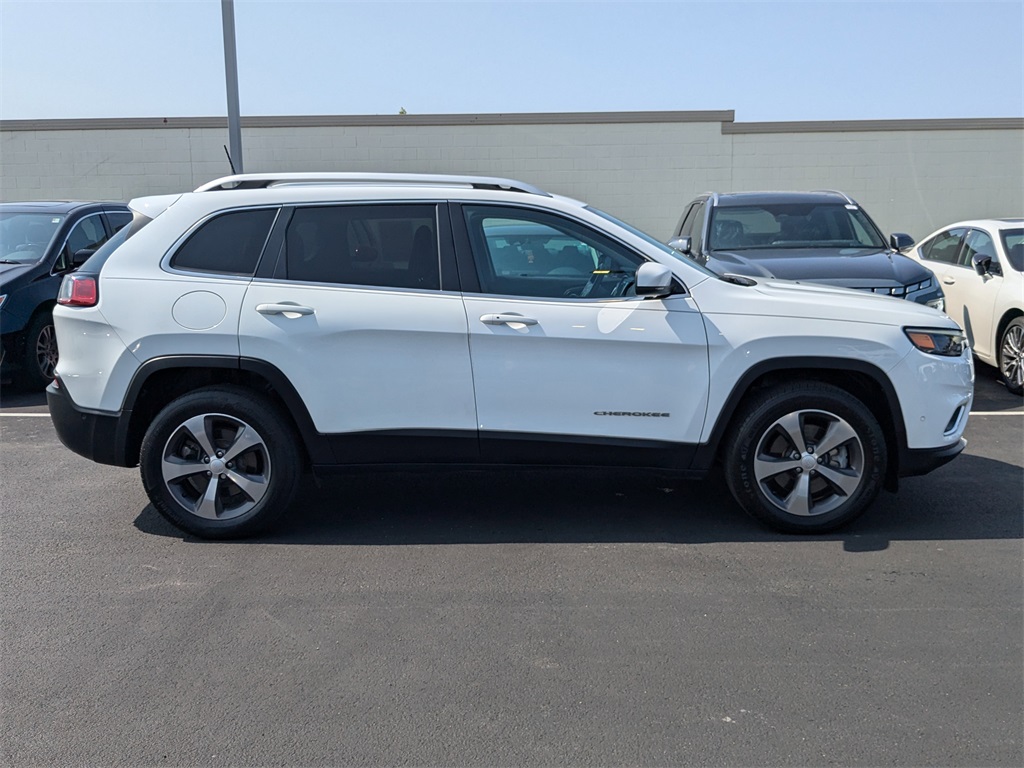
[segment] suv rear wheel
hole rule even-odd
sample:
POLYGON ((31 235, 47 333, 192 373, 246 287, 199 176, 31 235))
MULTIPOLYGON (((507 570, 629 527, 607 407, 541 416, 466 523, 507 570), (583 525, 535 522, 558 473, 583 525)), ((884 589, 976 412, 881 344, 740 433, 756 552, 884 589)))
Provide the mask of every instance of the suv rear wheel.
POLYGON ((272 402, 243 388, 226 386, 200 389, 174 400, 155 417, 141 444, 140 469, 144 487, 156 509, 173 525, 203 538, 231 538, 251 535, 269 527, 283 514, 293 498, 302 467, 297 440, 286 418, 272 402))
POLYGON ((819 533, 842 526, 859 516, 881 490, 887 459, 885 440, 877 420, 861 402, 839 387, 816 382, 801 382, 775 387, 755 396, 739 414, 735 434, 726 450, 726 478, 732 493, 747 512, 777 530, 796 533, 819 533))

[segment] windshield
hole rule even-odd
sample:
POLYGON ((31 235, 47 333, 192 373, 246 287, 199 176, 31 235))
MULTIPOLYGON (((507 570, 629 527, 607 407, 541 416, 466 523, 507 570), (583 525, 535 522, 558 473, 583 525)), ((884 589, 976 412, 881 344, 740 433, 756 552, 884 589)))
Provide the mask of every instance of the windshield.
POLYGON ((1019 272, 1024 272, 1024 228, 1020 229, 1012 229, 1002 230, 1000 234, 1005 252, 1008 260, 1013 269, 1019 272))
POLYGON ((838 203, 795 204, 791 203, 718 207, 713 209, 707 248, 714 250, 831 248, 862 248, 883 249, 887 247, 881 234, 873 223, 858 206, 838 203))
POLYGON ((619 226, 658 249, 661 253, 685 264, 689 267, 694 268, 710 277, 719 277, 715 273, 687 258, 681 253, 667 245, 658 241, 648 234, 621 220, 596 208, 589 206, 585 206, 586 210, 599 216, 619 226))
POLYGON ((64 220, 65 216, 34 212, 0 212, 0 260, 4 263, 20 263, 29 264, 38 262, 43 258, 60 225, 64 220))

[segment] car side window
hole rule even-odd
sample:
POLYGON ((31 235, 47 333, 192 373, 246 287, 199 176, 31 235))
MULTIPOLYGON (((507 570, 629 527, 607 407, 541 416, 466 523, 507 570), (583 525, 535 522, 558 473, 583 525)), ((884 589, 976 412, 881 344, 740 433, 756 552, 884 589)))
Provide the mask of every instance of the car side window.
POLYGON ((693 219, 691 220, 689 225, 690 229, 684 234, 689 234, 692 238, 691 251, 694 255, 703 253, 704 221, 704 215, 707 207, 704 202, 700 202, 695 206, 693 219))
POLYGON ((971 229, 965 240, 965 246, 962 251, 958 265, 973 269, 973 260, 974 256, 988 257, 992 263, 998 263, 994 242, 991 236, 982 230, 971 229))
POLYGON ((955 229, 941 233, 922 246, 920 250, 922 258, 926 260, 952 264, 956 263, 965 229, 955 229))
POLYGON ((635 273, 644 258, 583 224, 543 212, 517 208, 463 205, 464 213, 482 292, 491 294, 548 298, 589 299, 634 296, 635 273))
POLYGON ((436 290, 440 289, 437 208, 434 204, 380 204, 376 205, 343 205, 297 208, 288 224, 284 244, 284 277, 290 280, 394 288, 436 290))
POLYGON ((255 270, 277 212, 276 208, 235 211, 216 216, 206 221, 188 238, 171 259, 170 267, 183 270, 245 276, 251 276, 255 270))
POLYGON ((107 237, 100 214, 92 214, 78 222, 69 234, 62 250, 57 260, 55 267, 58 271, 68 269, 72 262, 72 257, 77 251, 85 249, 96 249, 106 241, 107 237))
POLYGON ((689 205, 676 230, 676 236, 688 235, 698 206, 696 202, 689 205))
POLYGON ((132 222, 133 216, 130 212, 124 211, 107 211, 108 222, 113 233, 117 232, 123 227, 132 222))

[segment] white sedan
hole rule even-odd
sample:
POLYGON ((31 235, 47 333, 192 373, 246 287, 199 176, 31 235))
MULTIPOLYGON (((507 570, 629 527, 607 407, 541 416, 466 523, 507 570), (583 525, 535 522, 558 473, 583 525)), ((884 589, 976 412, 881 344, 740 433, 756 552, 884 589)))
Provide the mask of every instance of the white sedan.
POLYGON ((962 221, 943 228, 906 251, 907 255, 919 261, 935 273, 945 294, 945 312, 965 330, 976 357, 998 369, 1001 378, 1009 390, 1018 395, 1024 393, 1024 218, 962 221))

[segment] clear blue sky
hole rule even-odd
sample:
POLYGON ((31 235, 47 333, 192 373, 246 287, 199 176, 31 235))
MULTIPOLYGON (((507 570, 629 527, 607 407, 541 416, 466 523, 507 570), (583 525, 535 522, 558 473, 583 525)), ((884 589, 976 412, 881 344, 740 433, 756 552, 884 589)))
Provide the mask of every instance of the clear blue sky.
MULTIPOLYGON (((644 110, 735 110, 737 121, 810 120, 1024 116, 1024 0, 956 2, 818 0, 813 2, 440 2, 235 0, 241 114, 248 115, 354 114, 447 113, 644 110)), ((0 0, 0 119, 225 115, 226 105, 220 0, 125 0, 121 2, 0 0)))

